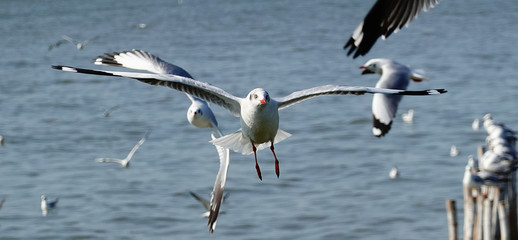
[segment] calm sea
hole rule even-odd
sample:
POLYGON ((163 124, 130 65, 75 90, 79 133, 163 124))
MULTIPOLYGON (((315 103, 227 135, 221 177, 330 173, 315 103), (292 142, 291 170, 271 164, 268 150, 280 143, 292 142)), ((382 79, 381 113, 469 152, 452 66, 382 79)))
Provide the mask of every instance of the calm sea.
MULTIPOLYGON (((445 199, 456 199, 462 225, 462 178, 468 155, 476 153, 476 147, 484 143, 486 132, 471 130, 471 122, 489 112, 498 120, 517 130, 518 43, 518 2, 509 0, 446 0, 385 41, 379 40, 367 56, 352 60, 341 48, 375 0, 319 1, 212 1, 190 0, 177 1, 55 0, 1 0, 0 5, 0 131, 6 142, 0 149, 0 198, 7 199, 0 213, 0 239, 447 239, 445 199), (264 87, 273 97, 287 95, 293 91, 325 84, 340 84, 374 86, 379 77, 361 75, 358 67, 372 57, 390 58, 424 71, 431 81, 410 84, 410 89, 445 88, 450 92, 440 96, 403 98, 390 134, 378 140, 371 133, 371 96, 341 96, 316 98, 281 111, 281 128, 294 136, 275 146, 282 174, 278 180, 275 175, 273 157, 268 149, 257 154, 264 174, 262 183, 256 176, 252 155, 232 154, 227 183, 229 197, 223 206, 214 236, 210 237, 205 219, 200 216, 204 210, 190 195, 192 191, 209 198, 219 164, 215 148, 209 143, 211 131, 190 126, 185 117, 189 102, 185 95, 166 88, 151 86, 129 79, 83 75, 60 72, 49 68, 54 64, 100 68, 92 64, 93 58, 105 52, 144 49, 186 69, 197 79, 213 84, 243 98, 254 87, 264 87), (135 155, 129 168, 93 162, 96 157, 123 157, 149 128, 153 132, 135 155), (98 37, 79 51, 69 43, 48 51, 49 45, 61 40, 62 34, 81 40, 98 37), (40 197, 59 198, 58 208, 45 217, 40 212, 40 197), (399 114, 415 109, 414 124, 403 123, 399 114), (389 169, 397 165, 402 177, 392 181, 388 176, 389 169), (462 151, 458 157, 449 157, 449 148, 454 144, 462 151), (119 106, 109 117, 103 117, 103 109, 119 106)), ((214 109, 223 132, 230 133, 239 128, 239 120, 215 105, 214 109)))

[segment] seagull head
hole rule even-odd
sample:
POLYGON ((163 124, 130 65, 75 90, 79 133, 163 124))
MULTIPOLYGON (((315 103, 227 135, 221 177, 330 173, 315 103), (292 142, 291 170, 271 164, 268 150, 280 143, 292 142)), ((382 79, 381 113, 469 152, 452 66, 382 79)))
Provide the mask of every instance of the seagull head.
POLYGON ((204 110, 206 110, 211 111, 207 109, 205 109, 203 105, 197 102, 193 102, 189 108, 187 112, 187 118, 189 122, 190 123, 195 126, 199 128, 207 128, 212 127, 212 124, 209 118, 210 113, 205 112, 204 110))
POLYGON ((388 60, 389 59, 374 58, 376 59, 371 59, 361 66, 360 65, 360 69, 363 69, 362 74, 372 74, 376 73, 380 75, 382 74, 382 67, 388 60))
POLYGON ((270 98, 268 92, 261 88, 256 88, 249 93, 247 97, 250 103, 253 103, 253 105, 257 105, 259 106, 266 105, 270 102, 270 98))

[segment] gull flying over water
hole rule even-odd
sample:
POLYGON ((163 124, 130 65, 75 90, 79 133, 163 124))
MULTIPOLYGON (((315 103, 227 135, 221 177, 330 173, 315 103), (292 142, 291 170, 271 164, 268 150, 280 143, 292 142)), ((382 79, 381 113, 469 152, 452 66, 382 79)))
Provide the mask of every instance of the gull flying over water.
POLYGON ((99 38, 98 36, 82 41, 74 39, 66 35, 63 35, 62 38, 64 38, 60 40, 55 43, 50 45, 48 49, 49 51, 67 42, 73 44, 76 48, 77 50, 81 50, 90 42, 99 38))
MULTIPOLYGON (((422 75, 414 71, 408 67, 393 60, 381 58, 376 58, 368 61, 359 68, 363 70, 362 74, 378 74, 381 76, 376 85, 376 88, 398 89, 405 90, 408 86, 411 79, 416 82, 420 82, 427 79, 422 75)), ((399 103, 403 99, 401 95, 374 94, 372 103, 373 127, 372 132, 377 137, 381 137, 388 133, 391 128, 392 120, 394 119, 399 103)), ((413 116, 413 109, 412 111, 412 118, 413 116)))
POLYGON ((279 176, 279 163, 274 150, 274 144, 285 139, 291 135, 279 128, 279 117, 278 110, 285 108, 294 104, 314 97, 326 95, 344 95, 349 94, 358 95, 378 93, 397 95, 433 95, 445 93, 445 89, 434 89, 418 91, 414 91, 338 85, 325 85, 294 92, 287 96, 275 99, 270 97, 267 91, 261 88, 252 89, 245 98, 240 98, 212 85, 192 79, 174 75, 96 70, 57 65, 52 67, 59 70, 79 73, 132 78, 151 85, 167 87, 193 95, 224 107, 241 120, 241 129, 234 133, 212 140, 213 144, 244 154, 254 153, 256 170, 259 178, 262 179, 260 169, 258 165, 256 152, 269 146, 275 159, 275 173, 279 176))
POLYGON ((147 139, 150 133, 150 131, 147 131, 145 134, 139 141, 132 149, 126 157, 127 158, 122 159, 108 158, 96 158, 95 161, 98 162, 108 162, 117 163, 126 168, 130 166, 129 165, 130 161, 134 154, 138 149, 147 139))
MULTIPOLYGON (((148 52, 139 50, 130 51, 107 53, 95 59, 94 64, 99 65, 106 65, 147 71, 158 74, 165 74, 176 75, 187 78, 194 79, 187 71, 180 67, 165 61, 154 55, 148 52)), ((213 188, 208 217, 209 219, 208 224, 211 234, 214 230, 222 201, 229 163, 229 158, 230 154, 227 148, 216 146, 219 158, 220 165, 213 188)), ((206 101, 186 93, 187 97, 191 100, 191 104, 187 112, 187 118, 190 124, 199 128, 211 128, 213 131, 212 139, 218 138, 224 135, 219 128, 217 120, 213 112, 206 101)))
POLYGON ((426 11, 438 4, 439 0, 377 0, 363 20, 357 27, 344 47, 344 51, 350 48, 347 54, 348 56, 354 53, 353 58, 367 54, 380 36, 385 39, 395 32, 399 31, 403 26, 407 25, 418 16, 421 11, 426 11))

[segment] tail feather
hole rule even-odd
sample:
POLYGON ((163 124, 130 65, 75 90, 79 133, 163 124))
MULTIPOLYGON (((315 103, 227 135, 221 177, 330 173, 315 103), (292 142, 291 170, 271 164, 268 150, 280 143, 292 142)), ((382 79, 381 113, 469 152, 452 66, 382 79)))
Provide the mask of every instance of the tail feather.
MULTIPOLYGON (((239 130, 234 133, 220 137, 221 138, 214 139, 210 142, 217 146, 219 146, 230 149, 236 152, 246 155, 253 153, 252 144, 250 140, 244 137, 241 130, 239 130)), ((274 142, 278 143, 282 141, 291 136, 291 134, 285 131, 278 129, 274 142)), ((270 142, 266 142, 256 146, 257 150, 261 150, 270 146, 270 142)))

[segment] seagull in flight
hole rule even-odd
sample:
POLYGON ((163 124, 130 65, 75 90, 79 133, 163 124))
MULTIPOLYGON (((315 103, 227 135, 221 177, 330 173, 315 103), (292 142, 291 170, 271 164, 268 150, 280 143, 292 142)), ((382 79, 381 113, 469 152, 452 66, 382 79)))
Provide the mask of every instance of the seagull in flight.
MULTIPOLYGON (((378 74, 381 76, 376 85, 376 88, 398 89, 405 90, 408 86, 411 79, 416 82, 420 82, 427 79, 422 75, 414 71, 408 67, 393 60, 382 58, 376 58, 368 61, 359 68, 363 70, 362 74, 378 74)), ((377 137, 381 137, 388 133, 391 128, 392 121, 396 114, 399 103, 402 99, 401 95, 374 94, 372 103, 373 127, 372 132, 377 137)))
POLYGON ((50 51, 55 48, 58 47, 63 44, 68 42, 69 43, 73 44, 76 48, 77 50, 81 50, 90 42, 99 38, 98 36, 82 41, 77 40, 70 37, 66 35, 63 35, 62 38, 64 38, 60 40, 55 43, 50 45, 48 49, 50 51))
POLYGON ((377 0, 363 20, 357 27, 348 41, 344 46, 344 50, 349 49, 347 53, 348 56, 354 53, 353 58, 367 54, 380 36, 384 39, 388 38, 392 33, 400 30, 403 26, 407 25, 418 16, 421 11, 426 11, 438 4, 439 0, 377 0))
MULTIPOLYGON (((158 74, 165 74, 176 75, 187 78, 194 79, 187 71, 180 67, 171 63, 167 62, 156 56, 148 52, 141 50, 132 50, 130 51, 107 53, 95 59, 94 64, 99 65, 104 65, 129 68, 130 69, 142 70, 158 74)), ((220 165, 219 170, 215 181, 208 213, 209 220, 208 225, 212 235, 216 224, 217 218, 222 201, 229 163, 229 158, 230 154, 229 149, 218 146, 215 146, 219 157, 220 165)), ((210 128, 213 130, 212 139, 216 139, 224 135, 219 128, 216 118, 208 103, 201 99, 186 93, 187 97, 191 100, 191 104, 187 112, 187 118, 190 124, 199 128, 210 128)))
POLYGON ((225 108, 241 120, 241 129, 234 133, 212 140, 212 144, 245 154, 254 153, 257 176, 262 179, 261 172, 257 162, 257 151, 269 146, 275 160, 275 171, 278 178, 280 174, 279 163, 274 150, 274 144, 287 138, 291 135, 279 128, 279 117, 278 110, 285 108, 294 104, 314 97, 326 95, 345 95, 349 94, 358 95, 378 93, 397 95, 435 95, 445 93, 445 89, 434 89, 418 91, 414 91, 338 85, 325 85, 294 92, 285 97, 277 98, 271 98, 268 92, 261 88, 254 89, 248 93, 246 97, 242 98, 233 95, 215 86, 189 78, 173 75, 95 70, 58 65, 52 67, 58 70, 78 73, 132 78, 151 85, 167 87, 190 94, 225 108))
POLYGON ((132 149, 126 157, 127 158, 122 159, 108 158, 96 158, 95 161, 98 162, 111 162, 120 164, 123 167, 128 168, 129 166, 130 161, 134 154, 138 149, 147 139, 150 133, 150 131, 147 131, 145 134, 139 141, 132 149))

